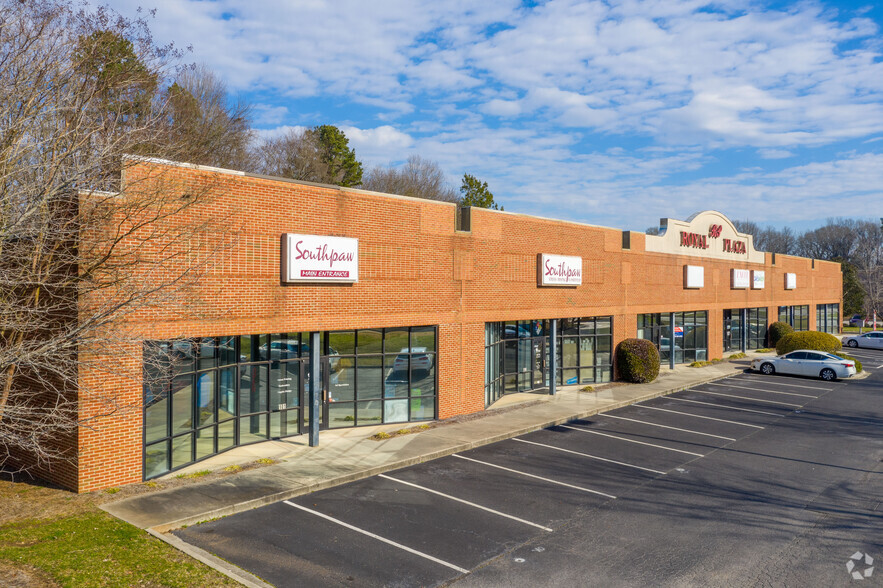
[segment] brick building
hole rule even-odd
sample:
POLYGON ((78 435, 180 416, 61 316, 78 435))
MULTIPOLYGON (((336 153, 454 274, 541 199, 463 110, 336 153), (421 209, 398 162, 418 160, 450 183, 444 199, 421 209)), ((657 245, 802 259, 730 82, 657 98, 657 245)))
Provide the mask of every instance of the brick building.
POLYGON ((782 319, 801 329, 838 331, 840 323, 841 276, 839 264, 755 251, 751 235, 740 234, 723 214, 707 210, 686 221, 664 220, 660 236, 484 209, 459 209, 455 204, 311 184, 167 162, 145 161, 127 172, 127 181, 159 169, 184 193, 192 185, 209 186, 214 196, 189 212, 189 221, 219 219, 219 226, 202 234, 201 254, 209 259, 189 309, 172 304, 145 309, 128 318, 141 337, 117 363, 130 366, 133 378, 84 369, 81 377, 93 391, 80 402, 83 419, 101 413, 107 397, 136 408, 95 419, 77 435, 77 462, 44 475, 80 492, 153 478, 238 445, 306 433, 310 423, 307 390, 315 378, 322 392, 318 417, 320 429, 437 419, 484 410, 504 393, 549 387, 553 320, 557 331, 557 385, 603 382, 614 378, 613 349, 623 338, 644 337, 658 344, 664 362, 682 363, 719 357, 728 351, 764 347, 767 324, 782 319), (318 341, 319 378, 311 377, 309 356, 318 341))

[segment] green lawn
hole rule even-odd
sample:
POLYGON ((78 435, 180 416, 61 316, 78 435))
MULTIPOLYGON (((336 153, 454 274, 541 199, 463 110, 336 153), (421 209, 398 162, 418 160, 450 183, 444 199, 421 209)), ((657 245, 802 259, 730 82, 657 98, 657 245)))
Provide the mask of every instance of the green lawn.
POLYGON ((96 508, 81 514, 55 519, 29 519, 0 526, 0 559, 13 564, 21 564, 39 569, 62 586, 79 587, 96 586, 126 586, 141 585, 179 587, 204 586, 238 586, 235 582, 187 556, 141 530, 117 519, 96 508))

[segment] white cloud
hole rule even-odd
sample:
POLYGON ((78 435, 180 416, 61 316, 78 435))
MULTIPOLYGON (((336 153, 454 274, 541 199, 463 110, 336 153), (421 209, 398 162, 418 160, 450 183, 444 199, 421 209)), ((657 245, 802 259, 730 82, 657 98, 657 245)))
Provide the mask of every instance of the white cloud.
POLYGON ((768 148, 764 149, 759 149, 758 154, 764 159, 781 159, 793 157, 794 153, 790 151, 783 149, 773 149, 768 148))

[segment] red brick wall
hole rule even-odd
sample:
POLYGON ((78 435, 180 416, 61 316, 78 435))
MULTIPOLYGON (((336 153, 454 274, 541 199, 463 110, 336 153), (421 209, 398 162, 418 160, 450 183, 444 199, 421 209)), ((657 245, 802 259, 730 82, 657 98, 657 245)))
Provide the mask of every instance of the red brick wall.
MULTIPOLYGON (((635 335, 637 313, 709 310, 709 357, 722 356, 722 310, 730 308, 769 306, 773 321, 777 305, 810 304, 810 327, 815 327, 815 304, 840 302, 841 288, 839 265, 792 257, 778 256, 775 265, 768 254, 764 266, 644 252, 644 235, 632 233, 630 250, 623 250, 620 230, 479 209, 472 210, 472 233, 455 232, 455 206, 451 204, 258 178, 223 175, 181 167, 169 167, 169 184, 184 192, 198 190, 198 185, 215 187, 213 199, 170 222, 190 223, 210 218, 215 226, 203 232, 199 256, 211 262, 183 309, 179 304, 161 306, 133 314, 129 319, 145 339, 427 325, 439 326, 439 418, 484 409, 484 323, 494 321, 614 315, 614 342, 635 335), (287 232, 359 238, 360 282, 350 285, 281 285, 279 275, 279 235, 287 232), (536 257, 539 252, 583 257, 583 285, 577 288, 539 288, 536 284, 536 257), (730 290, 729 269, 735 267, 766 270, 766 290, 730 290), (705 287, 700 290, 684 290, 682 265, 705 265, 705 287), (784 291, 784 272, 798 274, 798 290, 784 291)), ((126 410, 94 421, 94 429, 80 433, 79 491, 141 480, 141 412, 126 410)), ((85 373, 83 377, 106 378, 97 389, 106 391, 104 402, 98 396, 82 403, 83 416, 99 415, 109 397, 118 397, 123 405, 137 404, 142 390, 137 378, 85 373)), ((136 372, 142 355, 135 347, 125 363, 136 372)), ((140 174, 137 168, 127 175, 131 183, 140 174)))

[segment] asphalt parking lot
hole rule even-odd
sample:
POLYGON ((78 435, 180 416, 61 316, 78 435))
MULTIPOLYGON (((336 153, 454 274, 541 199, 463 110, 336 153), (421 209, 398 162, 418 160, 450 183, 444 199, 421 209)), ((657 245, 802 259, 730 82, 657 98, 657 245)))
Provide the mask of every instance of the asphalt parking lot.
MULTIPOLYGON (((593 586, 700 585, 846 585, 853 581, 845 565, 858 552, 883 559, 883 433, 883 351, 849 349, 872 374, 868 379, 830 383, 806 378, 741 374, 674 394, 461 453, 176 531, 178 537, 237 565, 277 586, 428 586, 454 584, 481 586, 532 586, 562 583, 593 586)), ((864 585, 883 579, 883 570, 864 585)))

